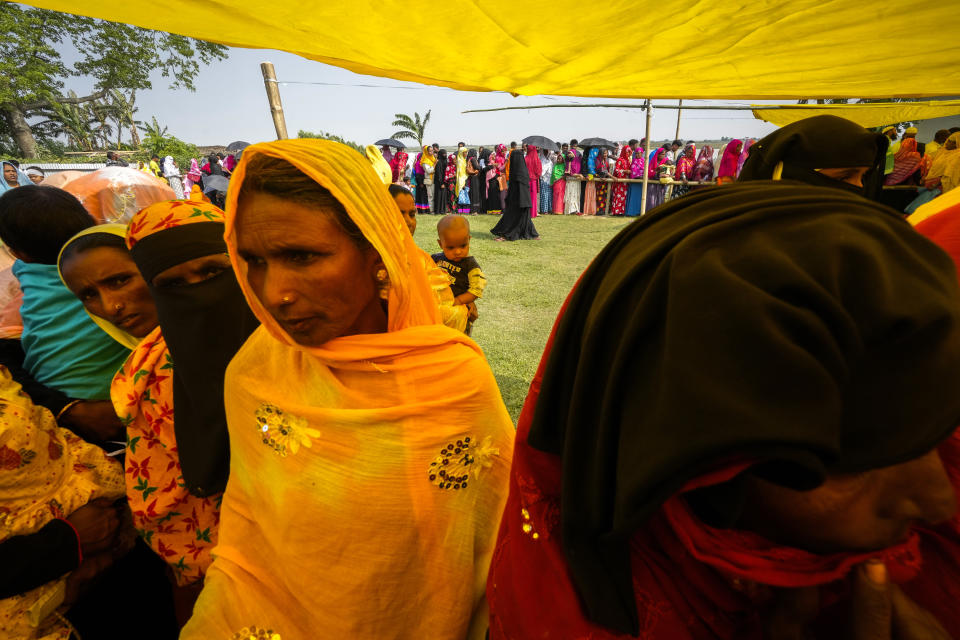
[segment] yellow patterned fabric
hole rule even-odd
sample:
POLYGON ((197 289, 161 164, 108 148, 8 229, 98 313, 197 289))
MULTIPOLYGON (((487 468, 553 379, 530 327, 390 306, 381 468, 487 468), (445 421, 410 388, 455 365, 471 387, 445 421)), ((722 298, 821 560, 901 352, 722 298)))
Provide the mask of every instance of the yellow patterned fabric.
POLYGON ((434 292, 440 313, 441 321, 444 325, 461 332, 465 331, 469 318, 467 305, 454 305, 455 301, 451 287, 448 274, 437 266, 430 254, 421 250, 421 257, 430 287, 434 292))
POLYGON ((386 185, 392 184, 392 171, 390 166, 384 157, 381 150, 374 145, 367 145, 365 148, 365 154, 383 183, 386 185))
POLYGON ((854 97, 876 98, 960 95, 960 50, 951 38, 925 39, 922 46, 899 52, 890 43, 915 42, 919 33, 940 33, 956 19, 956 3, 887 0, 867 13, 861 0, 800 0, 746 3, 700 2, 657 5, 620 2, 585 4, 577 0, 553 0, 545 12, 543 3, 520 3, 513 0, 422 0, 413 12, 404 0, 357 3, 322 0, 277 0, 265 11, 263 2, 252 0, 198 3, 193 0, 166 0, 161 11, 151 0, 27 0, 27 4, 147 27, 241 47, 283 50, 359 73, 469 90, 496 90, 527 95, 569 95, 606 97, 780 99, 854 97), (423 38, 396 37, 400 21, 405 33, 428 34, 432 43, 460 42, 467 27, 471 42, 483 43, 484 50, 496 51, 496 65, 483 55, 463 55, 459 48, 440 47, 424 56, 423 38), (637 64, 638 34, 643 34, 643 50, 657 53, 647 64, 637 64), (597 34, 603 34, 603 46, 597 46, 597 34))
POLYGON ((248 146, 234 174, 227 200, 227 244, 244 293, 263 325, 249 338, 227 369, 225 395, 231 447, 230 479, 222 502, 220 539, 200 597, 181 640, 225 638, 250 625, 272 630, 286 640, 329 638, 483 638, 487 625, 485 582, 506 493, 514 430, 491 372, 479 348, 464 334, 438 324, 437 306, 420 255, 394 204, 367 160, 349 147, 326 141, 292 140, 248 146), (262 153, 285 159, 332 192, 383 259, 390 279, 388 332, 338 337, 319 347, 299 347, 257 301, 236 250, 237 197, 247 163, 262 153))
MULTIPOLYGON (((0 542, 11 537, 36 532, 51 520, 68 516, 77 509, 96 498, 120 499, 124 494, 123 471, 119 463, 105 455, 103 451, 58 426, 48 410, 34 405, 4 367, 0 367, 0 542)), ((67 640, 70 630, 53 613, 37 621, 40 603, 52 598, 54 603, 66 577, 19 595, 0 601, 0 637, 21 640, 67 640)))
POLYGON ((187 585, 201 580, 211 561, 211 551, 216 543, 219 520, 218 502, 221 496, 199 497, 191 495, 184 484, 174 427, 173 361, 159 326, 140 341, 116 375, 111 386, 111 397, 115 411, 126 426, 127 442, 125 460, 126 496, 138 534, 169 565, 178 585, 187 585))

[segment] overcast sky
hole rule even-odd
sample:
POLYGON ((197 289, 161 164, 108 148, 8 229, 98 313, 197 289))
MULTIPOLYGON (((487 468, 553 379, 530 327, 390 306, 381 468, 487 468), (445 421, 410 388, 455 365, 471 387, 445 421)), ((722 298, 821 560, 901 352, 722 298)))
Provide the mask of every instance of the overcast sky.
MULTIPOLYGON (((266 60, 275 64, 289 135, 294 136, 299 129, 330 132, 363 145, 394 134, 393 114, 433 111, 424 141, 450 145, 462 140, 471 145, 516 140, 534 134, 559 139, 599 136, 615 140, 643 137, 645 123, 643 110, 602 108, 568 109, 542 109, 473 114, 460 113, 467 109, 544 104, 623 102, 629 101, 554 97, 515 97, 502 93, 465 92, 361 75, 279 51, 230 48, 228 59, 201 69, 195 82, 198 91, 168 90, 168 80, 156 75, 153 89, 137 93, 138 120, 149 121, 152 115, 176 137, 198 145, 226 144, 237 139, 252 142, 275 139, 259 63, 266 60), (375 88, 342 85, 378 85, 375 88)), ((680 131, 681 138, 698 140, 765 135, 775 127, 753 118, 749 111, 684 111, 680 131)), ((676 110, 654 110, 653 139, 672 138, 676 127, 676 110)), ((90 83, 76 78, 67 85, 80 93, 90 89, 90 83)), ((695 104, 724 104, 698 100, 695 104)))

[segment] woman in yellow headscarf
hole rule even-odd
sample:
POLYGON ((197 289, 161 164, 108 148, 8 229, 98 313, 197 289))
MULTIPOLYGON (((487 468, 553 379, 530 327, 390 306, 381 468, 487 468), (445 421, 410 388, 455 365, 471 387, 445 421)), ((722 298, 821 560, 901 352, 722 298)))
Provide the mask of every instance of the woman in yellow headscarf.
POLYGON ((424 145, 420 161, 420 163, 423 174, 424 195, 423 193, 424 202, 416 204, 419 213, 431 213, 434 209, 434 182, 437 159, 432 146, 424 145))
POLYGON ((951 135, 936 155, 924 180, 925 188, 934 189, 939 185, 944 194, 960 185, 960 131, 951 135))
POLYGON ((378 176, 385 185, 391 184, 392 180, 392 172, 390 166, 384 157, 381 150, 374 145, 367 145, 365 148, 365 155, 370 162, 378 176))
POLYGON ((505 493, 514 431, 490 370, 479 348, 467 336, 439 324, 439 312, 416 246, 390 196, 365 158, 342 144, 320 140, 286 140, 247 147, 228 191, 226 240, 241 286, 261 324, 227 368, 225 395, 231 450, 230 480, 222 502, 220 542, 194 615, 181 636, 182 640, 205 640, 268 630, 285 640, 324 638, 483 638, 487 623, 484 586, 505 493))
POLYGON ((468 150, 465 146, 458 149, 456 160, 456 182, 455 203, 459 201, 460 193, 464 187, 468 179, 467 170, 467 154, 468 150))

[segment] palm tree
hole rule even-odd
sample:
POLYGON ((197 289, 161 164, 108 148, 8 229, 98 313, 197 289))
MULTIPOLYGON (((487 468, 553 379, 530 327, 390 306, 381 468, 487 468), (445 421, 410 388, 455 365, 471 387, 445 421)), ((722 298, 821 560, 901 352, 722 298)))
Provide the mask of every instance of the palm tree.
POLYGON ((117 132, 117 147, 119 148, 123 129, 128 126, 131 136, 131 141, 134 148, 140 148, 140 139, 137 127, 143 124, 141 121, 135 119, 135 114, 138 109, 135 106, 135 90, 131 90, 129 97, 125 96, 122 92, 116 89, 111 89, 111 97, 114 111, 113 113, 116 124, 117 132))
MULTIPOLYGON (((48 121, 40 124, 52 124, 55 128, 56 133, 66 136, 70 145, 79 150, 92 150, 95 137, 93 129, 96 119, 85 104, 61 104, 54 102, 50 104, 51 110, 48 121)), ((71 90, 70 97, 76 97, 71 90)))
POLYGON ((89 110, 93 118, 93 131, 94 137, 100 147, 105 149, 110 147, 110 137, 113 132, 113 128, 108 121, 115 118, 115 110, 113 104, 105 100, 93 100, 89 106, 89 110))
POLYGON ((426 127, 430 118, 431 110, 428 110, 421 122, 420 113, 415 112, 413 118, 405 114, 395 114, 395 119, 391 126, 400 127, 402 128, 391 136, 399 140, 407 138, 416 140, 419 148, 423 146, 423 141, 426 127))
POLYGON ((159 153, 160 148, 163 144, 167 135, 168 127, 165 126, 161 127, 154 115, 149 123, 139 125, 140 130, 144 132, 143 142, 152 153, 159 153))

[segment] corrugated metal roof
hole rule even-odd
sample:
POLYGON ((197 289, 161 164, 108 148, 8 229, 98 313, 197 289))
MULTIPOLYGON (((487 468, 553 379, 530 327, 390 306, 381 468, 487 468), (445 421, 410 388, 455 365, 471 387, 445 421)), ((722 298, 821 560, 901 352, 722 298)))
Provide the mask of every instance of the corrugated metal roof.
POLYGON ((41 169, 46 172, 56 172, 69 170, 84 171, 92 171, 106 167, 106 163, 67 163, 63 164, 59 163, 21 163, 21 169, 24 170, 31 167, 36 167, 41 169))

